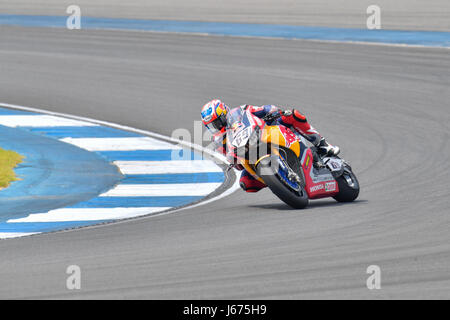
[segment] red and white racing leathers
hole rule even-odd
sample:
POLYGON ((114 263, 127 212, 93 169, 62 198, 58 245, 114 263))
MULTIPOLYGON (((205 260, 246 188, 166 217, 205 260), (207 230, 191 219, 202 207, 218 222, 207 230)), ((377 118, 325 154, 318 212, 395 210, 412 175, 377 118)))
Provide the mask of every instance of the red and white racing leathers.
MULTIPOLYGON (((281 112, 282 116, 277 121, 278 124, 283 125, 289 128, 294 129, 307 139, 309 141, 315 145, 319 144, 322 138, 318 131, 313 128, 308 122, 306 118, 302 113, 295 109, 284 111, 279 107, 272 105, 256 106, 246 105, 238 108, 246 108, 246 110, 251 112, 256 116, 260 118, 272 113, 281 112)), ((266 185, 256 179, 241 166, 237 164, 236 168, 243 171, 240 178, 240 187, 247 192, 256 192, 266 187, 266 185)), ((226 138, 225 129, 223 131, 214 135, 213 139, 217 146, 217 151, 225 155, 226 155, 226 138)), ((229 113, 233 113, 234 108, 229 113)))

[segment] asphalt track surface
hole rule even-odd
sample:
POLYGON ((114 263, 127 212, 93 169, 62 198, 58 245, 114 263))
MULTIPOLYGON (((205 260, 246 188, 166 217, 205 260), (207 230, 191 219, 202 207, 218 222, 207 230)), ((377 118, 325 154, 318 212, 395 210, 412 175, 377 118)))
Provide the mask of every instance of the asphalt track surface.
POLYGON ((449 140, 450 62, 448 49, 415 48, 375 45, 343 44, 280 40, 157 34, 144 32, 80 31, 2 27, 0 31, 0 101, 31 106, 119 123, 168 135, 176 128, 193 129, 193 121, 198 120, 200 107, 210 98, 219 97, 231 105, 245 103, 299 106, 318 130, 343 149, 342 156, 351 162, 362 186, 359 200, 351 204, 339 204, 331 199, 313 201, 307 210, 290 210, 267 190, 250 195, 239 191, 217 202, 163 216, 136 219, 102 226, 0 241, 0 298, 141 298, 154 299, 327 298, 331 299, 352 298, 450 298, 450 220, 449 213, 450 149, 449 140), (73 264, 80 265, 82 272, 82 290, 66 290, 66 267, 73 264), (368 265, 379 265, 382 272, 382 290, 367 290, 368 265))

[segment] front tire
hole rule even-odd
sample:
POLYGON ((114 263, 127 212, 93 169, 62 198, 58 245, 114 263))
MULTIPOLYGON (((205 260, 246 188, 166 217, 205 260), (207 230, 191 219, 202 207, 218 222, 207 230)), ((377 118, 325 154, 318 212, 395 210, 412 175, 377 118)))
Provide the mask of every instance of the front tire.
POLYGON ((308 206, 309 202, 308 196, 304 188, 300 186, 300 191, 298 192, 289 187, 284 183, 280 179, 277 174, 273 172, 270 162, 262 162, 257 165, 256 171, 257 175, 261 177, 264 181, 270 190, 281 200, 290 206, 296 209, 302 209, 308 206), (271 174, 266 174, 267 172, 271 172, 271 174))

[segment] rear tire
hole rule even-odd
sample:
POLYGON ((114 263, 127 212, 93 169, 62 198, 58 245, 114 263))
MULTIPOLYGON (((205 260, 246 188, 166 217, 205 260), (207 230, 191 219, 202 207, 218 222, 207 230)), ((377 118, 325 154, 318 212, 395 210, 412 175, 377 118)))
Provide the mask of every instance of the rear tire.
POLYGON ((309 200, 308 196, 306 192, 302 186, 299 194, 284 184, 276 174, 274 173, 268 175, 261 172, 269 172, 265 170, 270 170, 270 172, 273 172, 271 168, 270 162, 262 162, 257 165, 256 171, 257 175, 261 177, 264 181, 268 187, 277 197, 290 206, 296 209, 302 209, 308 206, 309 200))
POLYGON ((342 176, 339 177, 335 180, 338 182, 339 192, 336 196, 333 197, 336 201, 341 202, 351 202, 355 200, 358 196, 360 190, 359 183, 355 175, 351 172, 345 171, 342 176))

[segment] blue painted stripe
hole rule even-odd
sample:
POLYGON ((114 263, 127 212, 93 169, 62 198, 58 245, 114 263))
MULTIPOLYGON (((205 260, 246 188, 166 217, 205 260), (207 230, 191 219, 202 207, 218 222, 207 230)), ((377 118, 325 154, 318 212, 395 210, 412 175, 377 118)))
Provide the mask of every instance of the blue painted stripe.
POLYGON ((126 175, 124 180, 121 181, 121 184, 172 184, 195 183, 220 183, 225 180, 225 176, 223 172, 212 172, 210 173, 196 173, 174 174, 164 174, 142 175, 126 175))
POLYGON ((38 134, 44 135, 60 139, 69 137, 74 138, 105 138, 128 137, 145 137, 141 135, 136 133, 135 133, 104 126, 71 126, 67 127, 21 127, 38 134))
POLYGON ((101 155, 110 161, 159 161, 182 160, 203 160, 202 154, 186 149, 182 149, 178 150, 144 150, 122 151, 102 151, 96 152, 101 155))
POLYGON ((128 207, 175 207, 188 204, 204 198, 203 196, 160 196, 156 197, 99 197, 83 202, 74 205, 69 208, 105 208, 128 207))
POLYGON ((58 222, 37 222, 5 223, 6 222, 0 223, 0 232, 12 232, 16 233, 37 232, 46 232, 65 229, 77 227, 81 227, 100 223, 114 221, 112 220, 99 220, 97 221, 80 221, 58 222))
POLYGON ((37 115, 36 113, 24 111, 11 109, 5 108, 0 108, 0 115, 4 116, 7 115, 37 115))
MULTIPOLYGON (((219 35, 265 37, 293 39, 310 39, 340 41, 354 41, 399 44, 450 47, 450 32, 424 31, 378 30, 302 26, 284 25, 262 24, 228 23, 166 20, 146 20, 90 17, 82 17, 81 26, 85 29, 110 29, 141 30, 171 32, 203 33, 219 35)), ((67 16, 39 16, 17 15, 0 15, 0 24, 7 25, 16 25, 34 27, 66 27, 67 16)))

